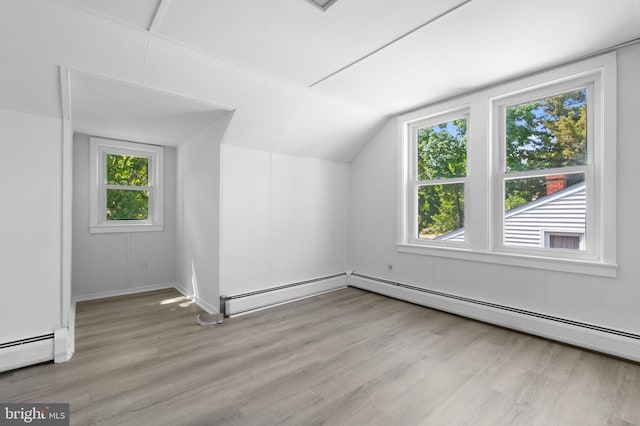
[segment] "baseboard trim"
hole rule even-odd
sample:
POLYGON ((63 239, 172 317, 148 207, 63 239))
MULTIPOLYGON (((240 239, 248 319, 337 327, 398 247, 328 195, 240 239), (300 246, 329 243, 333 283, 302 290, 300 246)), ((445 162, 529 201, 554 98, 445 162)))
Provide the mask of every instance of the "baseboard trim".
POLYGON ((174 287, 177 291, 190 300, 202 309, 209 314, 220 313, 217 307, 202 299, 192 294, 183 286, 179 283, 175 283, 174 287))
POLYGON ((332 288, 328 290, 317 293, 309 294, 309 295, 287 300, 279 303, 271 304, 261 307, 233 314, 227 315, 231 318, 237 317, 249 314, 256 312, 273 308, 279 306, 284 305, 302 300, 333 292, 338 290, 345 289, 349 286, 343 285, 338 287, 332 288))
POLYGON ((234 316, 269 307, 279 305, 345 287, 347 286, 347 279, 346 274, 342 273, 325 277, 317 278, 266 289, 258 290, 253 292, 237 295, 220 297, 223 301, 225 315, 230 316, 234 316))
POLYGON ((77 302, 93 300, 128 295, 171 288, 175 288, 179 290, 179 284, 175 282, 169 282, 171 283, 166 283, 142 286, 110 291, 79 295, 74 296, 73 300, 77 302))
MULTIPOLYGON (((207 302, 191 294, 181 283, 175 282, 169 282, 171 283, 166 283, 136 287, 125 289, 74 296, 72 303, 73 309, 73 319, 75 324, 75 303, 78 302, 102 299, 106 298, 123 296, 172 288, 191 300, 202 309, 208 313, 218 313, 218 308, 207 302)), ((74 348, 72 346, 71 353, 74 353, 74 348)))
POLYGON ((173 283, 173 287, 180 293, 184 296, 190 298, 192 298, 193 297, 187 289, 187 288, 182 285, 182 284, 178 282, 174 282, 176 283, 173 283))
POLYGON ((490 323, 596 351, 640 362, 640 341, 635 333, 622 330, 609 329, 601 326, 561 318, 557 318, 547 315, 460 297, 430 290, 423 291, 414 286, 359 274, 352 274, 350 278, 350 286, 428 307, 490 323))
POLYGON ((6 347, 0 349, 0 372, 11 370, 31 365, 54 360, 54 337, 50 335, 47 339, 39 340, 27 343, 6 347))

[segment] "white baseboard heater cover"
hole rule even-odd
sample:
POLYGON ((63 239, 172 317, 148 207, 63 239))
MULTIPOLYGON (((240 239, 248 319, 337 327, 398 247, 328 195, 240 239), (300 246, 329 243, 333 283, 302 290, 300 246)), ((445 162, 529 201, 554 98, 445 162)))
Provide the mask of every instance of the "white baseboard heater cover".
POLYGON ((220 311, 224 316, 228 317, 245 313, 255 310, 289 302, 314 295, 346 287, 347 285, 347 279, 345 273, 331 275, 279 286, 236 295, 220 297, 220 311))
POLYGON ((0 344, 0 372, 19 368, 38 363, 54 360, 54 333, 47 334, 0 344))
POLYGON ((361 274, 355 272, 351 274, 349 286, 388 296, 413 303, 445 311, 532 334, 640 362, 640 334, 550 315, 442 292, 361 274))

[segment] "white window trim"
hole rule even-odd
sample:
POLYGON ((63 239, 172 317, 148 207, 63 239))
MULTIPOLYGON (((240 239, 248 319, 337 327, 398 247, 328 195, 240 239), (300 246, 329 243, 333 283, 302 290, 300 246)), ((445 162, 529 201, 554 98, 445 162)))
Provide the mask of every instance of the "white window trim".
POLYGON ((615 277, 617 272, 616 255, 616 156, 617 115, 616 110, 617 87, 616 80, 616 56, 614 52, 567 65, 430 106, 398 117, 398 157, 399 175, 397 248, 399 252, 566 272, 611 277, 615 277), (500 156, 502 143, 495 135, 499 130, 495 124, 495 102, 506 98, 513 99, 521 92, 529 100, 532 92, 540 89, 542 93, 564 85, 570 87, 587 80, 594 81, 594 103, 598 117, 593 123, 593 146, 588 148, 592 161, 592 182, 587 182, 588 193, 590 187, 592 200, 589 204, 594 210, 587 212, 595 229, 586 231, 593 239, 591 252, 575 255, 571 253, 559 258, 556 250, 521 250, 517 248, 502 249, 501 244, 502 188, 495 188, 502 185, 500 156), (411 145, 409 137, 409 125, 424 118, 437 116, 461 109, 466 105, 470 109, 467 138, 467 183, 465 187, 465 247, 412 240, 409 220, 413 220, 409 196, 411 145))
MULTIPOLYGON (((466 175, 461 177, 436 179, 425 181, 420 181, 418 177, 417 132, 419 129, 451 121, 456 119, 465 118, 467 122, 467 129, 470 122, 469 115, 469 111, 467 107, 463 107, 458 109, 407 123, 406 129, 410 147, 408 153, 410 168, 408 175, 408 180, 412 182, 406 185, 407 215, 409 216, 405 222, 407 239, 410 243, 419 245, 424 244, 464 247, 469 247, 466 238, 464 243, 434 240, 426 240, 418 238, 419 232, 417 228, 418 208, 418 194, 417 187, 423 185, 440 185, 462 183, 465 189, 465 200, 464 209, 466 218, 468 187, 468 170, 466 175)), ((467 151, 469 143, 468 132, 467 132, 467 151)))
POLYGON ((94 137, 90 137, 90 222, 89 233, 98 233, 129 232, 163 231, 163 168, 164 164, 163 155, 163 148, 159 146, 94 137), (106 191, 107 187, 106 178, 105 159, 107 154, 131 155, 149 158, 148 186, 140 188, 149 190, 149 219, 138 221, 122 221, 118 220, 106 221, 106 191))
POLYGON ((601 90, 600 83, 600 72, 595 72, 585 75, 576 77, 557 84, 551 84, 526 91, 521 91, 514 95, 509 94, 491 99, 493 117, 493 146, 499 148, 494 150, 495 154, 494 180, 494 216, 494 228, 496 232, 495 250, 508 253, 530 254, 534 256, 539 256, 539 250, 551 250, 541 245, 540 249, 522 247, 504 244, 504 224, 505 220, 504 193, 504 182, 508 179, 524 178, 560 174, 584 173, 586 183, 586 223, 587 243, 582 252, 559 252, 554 255, 569 259, 579 259, 598 262, 599 256, 599 251, 596 243, 599 239, 599 229, 595 225, 598 221, 599 213, 595 208, 594 165, 601 161, 594 151, 595 146, 602 143, 601 136, 594 133, 595 116, 602 117, 598 94, 601 90), (587 160, 585 165, 507 173, 505 169, 506 161, 506 155, 504 119, 506 107, 546 97, 569 92, 583 88, 587 89, 588 116, 587 121, 587 160))

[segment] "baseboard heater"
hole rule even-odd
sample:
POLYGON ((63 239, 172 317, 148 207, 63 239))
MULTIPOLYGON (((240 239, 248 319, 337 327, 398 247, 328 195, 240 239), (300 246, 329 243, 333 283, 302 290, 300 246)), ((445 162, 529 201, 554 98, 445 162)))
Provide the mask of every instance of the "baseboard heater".
POLYGON ((349 286, 370 291, 406 301, 446 311, 530 333, 622 357, 640 362, 640 334, 541 313, 429 289, 353 272, 349 286), (411 293, 403 291, 408 289, 411 293))
POLYGON ((311 279, 255 291, 234 295, 226 295, 220 297, 220 312, 226 317, 233 316, 268 307, 333 290, 347 287, 346 272, 311 279))
POLYGON ((3 343, 0 343, 0 371, 6 371, 34 364, 52 360, 54 359, 54 333, 50 333, 42 335, 3 343))

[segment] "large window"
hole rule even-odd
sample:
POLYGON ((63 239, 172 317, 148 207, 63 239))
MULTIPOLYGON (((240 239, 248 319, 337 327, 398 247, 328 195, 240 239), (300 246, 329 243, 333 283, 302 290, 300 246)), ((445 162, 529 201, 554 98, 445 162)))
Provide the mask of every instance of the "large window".
POLYGON ((544 88, 501 99, 495 102, 496 117, 500 122, 499 142, 502 149, 501 164, 500 199, 503 203, 501 208, 500 239, 499 248, 553 249, 562 256, 567 255, 566 251, 581 251, 593 253, 592 235, 587 230, 592 228, 593 182, 592 131, 593 127, 592 98, 593 85, 589 78, 584 85, 544 88), (579 238, 580 244, 569 243, 570 237, 561 238, 547 235, 544 229, 562 229, 570 231, 579 238))
POLYGON ((597 57, 447 101, 398 117, 401 136, 398 251, 411 253, 608 276, 615 275, 615 246, 616 76, 615 53, 597 57))
POLYGON ((91 138, 90 143, 91 169, 91 206, 90 210, 91 220, 90 232, 122 232, 162 230, 162 182, 163 148, 156 146, 98 138, 91 138))
POLYGON ((464 227, 464 209, 467 156, 467 117, 463 115, 455 115, 450 118, 440 117, 415 123, 410 127, 414 141, 413 181, 412 195, 417 202, 414 211, 415 215, 413 237, 421 240, 444 241, 456 231, 464 227))

